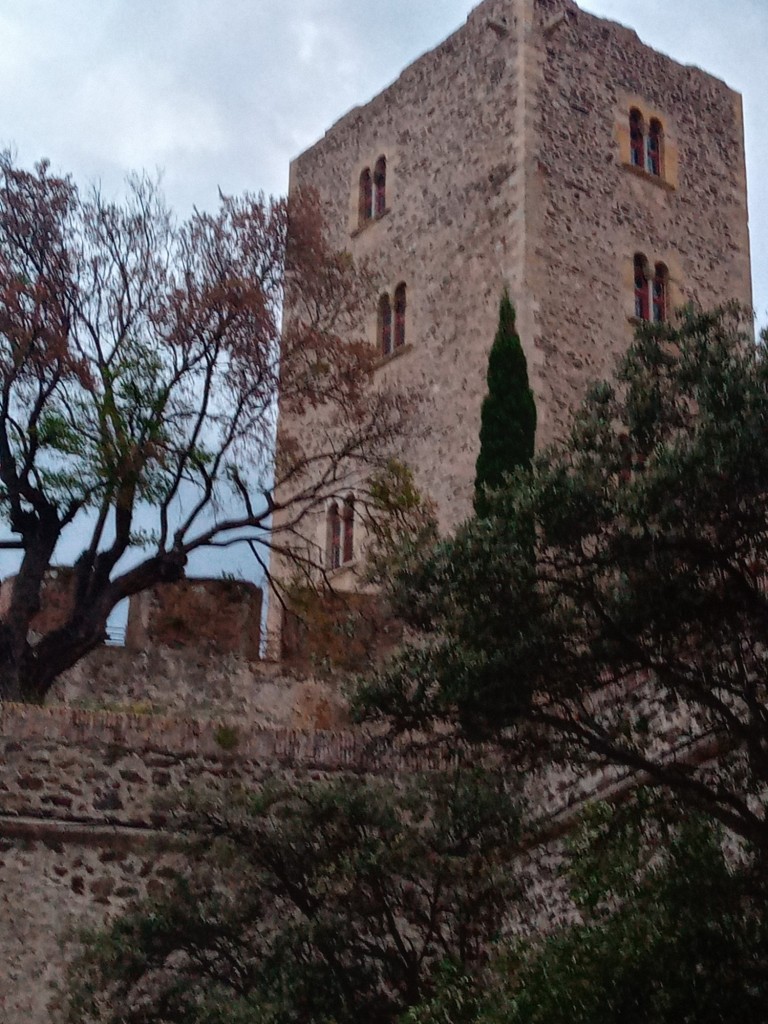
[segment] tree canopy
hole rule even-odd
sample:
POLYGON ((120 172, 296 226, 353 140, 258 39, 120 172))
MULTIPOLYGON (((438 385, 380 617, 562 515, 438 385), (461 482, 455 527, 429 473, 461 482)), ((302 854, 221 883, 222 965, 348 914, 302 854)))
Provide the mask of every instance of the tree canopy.
POLYGON ((477 459, 474 504, 477 515, 485 515, 489 508, 487 489, 500 486, 507 475, 520 468, 529 468, 534 452, 536 421, 536 409, 533 394, 529 386, 526 360, 515 325, 515 312, 506 289, 500 302, 498 329, 490 352, 487 376, 488 392, 481 409, 480 451, 477 459))
POLYGON ((571 908, 570 920, 555 927, 541 920, 542 904, 525 875, 526 835, 510 783, 500 772, 462 771, 400 778, 395 784, 376 778, 274 785, 204 799, 185 797, 170 825, 181 864, 163 896, 135 903, 113 922, 86 936, 83 951, 71 966, 66 999, 67 1019, 78 1024, 283 1024, 353 1024, 362 1016, 376 1024, 675 1024, 761 1024, 768 990, 768 922, 765 915, 765 876, 744 848, 723 850, 723 831, 660 793, 641 791, 620 805, 592 804, 570 837, 539 860, 538 884, 550 887, 545 907, 571 908))
POLYGON ((724 854, 722 830, 675 803, 642 794, 624 806, 593 805, 569 843, 564 875, 578 915, 570 924, 498 946, 488 968, 486 989, 479 995, 456 971, 446 977, 436 994, 407 1015, 408 1024, 661 1024, 759 1024, 764 1018, 768 984, 768 931, 765 913, 765 880, 746 860, 724 854))
POLYGON ((566 439, 535 458, 529 478, 517 477, 490 495, 489 515, 469 522, 393 581, 392 596, 400 613, 417 632, 414 642, 363 688, 357 703, 365 715, 386 718, 398 728, 427 728, 434 722, 449 723, 466 736, 496 738, 522 758, 566 757, 594 766, 613 765, 667 787, 765 851, 768 846, 768 716, 766 706, 768 515, 768 358, 763 344, 755 347, 749 323, 738 308, 727 308, 641 329, 613 381, 593 386, 566 439))
POLYGON ((449 963, 477 985, 507 910, 520 889, 513 868, 519 830, 517 806, 502 775, 472 771, 404 778, 394 786, 385 780, 344 778, 335 781, 270 785, 201 802, 187 801, 172 824, 175 840, 185 830, 190 840, 183 864, 165 897, 137 905, 101 933, 93 933, 71 971, 69 1019, 80 1024, 182 1024, 289 1024, 300 1020, 312 1024, 388 1024, 433 993, 442 965, 449 963))
POLYGON ((0 625, 0 699, 42 699, 56 676, 102 640, 108 615, 120 601, 156 583, 179 579, 193 551, 246 544, 264 570, 270 546, 301 557, 290 541, 307 512, 333 495, 351 464, 380 465, 402 425, 407 399, 368 387, 373 354, 356 336, 360 305, 367 298, 368 274, 326 243, 316 197, 304 193, 289 203, 260 196, 222 197, 216 213, 195 212, 187 222, 177 224, 151 180, 133 178, 123 203, 108 202, 96 188, 83 194, 70 178, 53 175, 45 162, 30 171, 19 168, 7 152, 0 157, 0 513, 8 531, 2 547, 19 551, 19 566, 9 606, 0 625), (41 587, 65 536, 74 534, 82 547, 72 569, 72 611, 64 625, 32 644, 29 627, 40 606, 41 587), (277 384, 285 413, 310 407, 323 411, 322 427, 308 436, 282 437, 280 464, 273 466, 277 384), (292 313, 284 326, 281 321, 287 289, 292 313), (274 512, 282 511, 280 533, 272 531, 274 512))

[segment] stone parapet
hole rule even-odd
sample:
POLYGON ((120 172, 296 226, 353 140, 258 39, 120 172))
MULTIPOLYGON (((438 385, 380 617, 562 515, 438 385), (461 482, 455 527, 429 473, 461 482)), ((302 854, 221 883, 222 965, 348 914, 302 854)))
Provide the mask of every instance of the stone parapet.
POLYGON ((257 661, 260 656, 261 618, 263 597, 261 589, 249 582, 239 580, 190 578, 173 583, 160 584, 130 599, 125 645, 132 650, 139 651, 158 646, 177 648, 190 648, 223 654, 233 654, 246 660, 257 661))

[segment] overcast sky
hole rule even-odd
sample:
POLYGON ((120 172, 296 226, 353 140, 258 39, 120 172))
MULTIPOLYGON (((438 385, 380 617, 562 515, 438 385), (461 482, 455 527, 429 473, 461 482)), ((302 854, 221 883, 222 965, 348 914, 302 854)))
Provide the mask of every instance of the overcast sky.
MULTIPOLYGON (((473 5, 470 0, 0 0, 0 142, 15 146, 23 163, 47 155, 56 170, 70 170, 80 182, 99 179, 109 191, 116 191, 128 170, 163 170, 166 194, 181 215, 216 204, 217 191, 263 190, 279 194, 287 188, 288 161, 319 137, 336 118, 385 87, 407 64, 461 25, 473 5)), ((584 0, 583 8, 634 27, 645 41, 682 62, 693 63, 722 78, 744 94, 756 307, 761 324, 768 322, 768 261, 763 255, 768 234, 768 130, 764 116, 765 58, 768 53, 768 0, 584 0)))

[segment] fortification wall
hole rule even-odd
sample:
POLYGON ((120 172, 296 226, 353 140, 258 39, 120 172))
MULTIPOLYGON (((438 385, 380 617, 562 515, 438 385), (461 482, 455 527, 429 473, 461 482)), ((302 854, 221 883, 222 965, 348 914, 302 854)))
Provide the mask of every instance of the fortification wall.
POLYGON ((160 891, 178 855, 167 843, 158 846, 158 828, 167 818, 162 799, 193 787, 217 788, 235 783, 255 783, 271 776, 320 778, 330 772, 352 769, 360 761, 361 743, 349 735, 243 728, 242 718, 228 722, 84 711, 58 707, 44 709, 6 705, 0 708, 0 1020, 9 1024, 46 1024, 57 1019, 54 1008, 66 965, 74 950, 81 927, 100 924, 134 898, 160 891))
MULTIPOLYGON (((379 291, 391 295, 401 281, 407 286, 406 344, 379 365, 377 380, 420 389, 425 403, 419 414, 427 433, 407 439, 403 454, 416 469, 419 486, 437 499, 444 526, 469 514, 477 442, 479 397, 484 387, 487 354, 497 323, 499 299, 505 280, 520 284, 522 269, 522 193, 519 89, 520 59, 516 5, 500 0, 485 0, 457 33, 409 66, 391 86, 368 103, 349 112, 291 166, 291 189, 309 185, 319 190, 335 244, 351 251, 357 259, 370 259, 379 278, 379 291), (360 171, 375 164, 381 155, 387 160, 387 211, 359 228, 356 214, 360 171)), ((377 305, 375 296, 359 332, 376 345, 377 305)), ((312 430, 310 416, 303 422, 280 422, 280 433, 312 430)), ((321 522, 315 540, 323 546, 321 522)))
POLYGON ((669 309, 689 303, 705 308, 734 299, 751 306, 750 256, 741 97, 724 83, 697 68, 682 65, 644 45, 633 30, 580 11, 570 4, 558 4, 560 15, 529 33, 527 79, 529 83, 526 289, 536 300, 531 341, 536 349, 534 386, 544 441, 563 432, 589 381, 609 377, 617 359, 630 343, 634 329, 634 254, 644 254, 652 267, 661 262, 669 269, 669 309), (663 125, 661 173, 656 177, 631 164, 629 116, 633 107, 643 112, 646 133, 653 116, 663 125))
MULTIPOLYGON (((379 774, 396 779, 399 773, 449 767, 454 757, 372 744, 360 732, 305 732, 248 725, 241 717, 217 720, 87 711, 57 706, 46 708, 5 705, 0 707, 0 1020, 9 1024, 53 1024, 66 965, 74 953, 81 928, 101 924, 135 898, 160 892, 180 855, 161 828, 168 822, 168 796, 200 787, 216 791, 233 784, 252 785, 270 778, 319 780, 340 772, 379 774)), ((527 887, 527 902, 510 928, 553 927, 574 913, 556 877, 562 855, 560 835, 589 787, 565 774, 559 779, 533 780, 529 797, 539 816, 552 821, 551 842, 534 847, 521 857, 520 871, 527 887)), ((607 792, 616 775, 603 773, 593 776, 590 792, 607 792)))
POLYGON ((238 580, 188 578, 175 583, 159 585, 130 599, 125 645, 131 650, 146 650, 158 645, 193 649, 222 655, 233 654, 248 661, 257 661, 260 656, 261 620, 263 596, 261 589, 249 582, 238 580))
MULTIPOLYGON (((391 295, 399 281, 407 284, 406 345, 380 364, 377 379, 423 389, 425 435, 405 440, 400 455, 413 466, 419 486, 436 500, 443 527, 459 522, 470 512, 487 358, 497 324, 498 301, 505 284, 511 291, 537 403, 540 447, 563 435, 573 410, 593 380, 608 377, 634 332, 634 253, 667 267, 669 308, 692 301, 708 307, 730 298, 751 303, 743 131, 740 96, 701 70, 683 66, 643 44, 632 30, 583 12, 570 0, 485 0, 450 39, 406 68, 396 81, 368 103, 349 112, 292 165, 291 188, 309 185, 318 189, 337 244, 371 260, 381 275, 381 290, 391 295), (636 107, 663 125, 662 172, 656 176, 630 164, 629 112, 636 107), (356 217, 359 175, 381 156, 387 159, 387 211, 359 228, 356 217)), ((280 435, 312 430, 311 417, 280 421, 280 435)), ((376 301, 362 330, 376 344, 376 301)), ((322 551, 325 525, 318 516, 311 539, 322 551)))
MULTIPOLYGON (((83 926, 98 925, 125 908, 132 899, 159 892, 181 856, 173 840, 173 795, 201 788, 219 793, 229 786, 255 786, 270 778, 316 781, 344 772, 394 779, 413 772, 451 769, 458 761, 460 749, 424 749, 374 738, 357 729, 305 730, 264 724, 240 713, 197 716, 177 711, 168 715, 95 710, 55 705, 46 708, 0 704, 0 1021, 56 1024, 57 992, 83 926)), ((528 845, 517 862, 525 897, 507 926, 514 931, 549 930, 572 919, 575 912, 560 876, 564 839, 587 800, 621 798, 635 783, 632 773, 609 766, 589 771, 582 763, 525 775, 520 795, 529 814, 528 845)), ((609 706, 629 700, 648 715, 651 754, 692 763, 708 761, 716 751, 716 737, 693 724, 682 708, 650 711, 642 678, 625 692, 603 694, 609 706)), ((498 751, 471 748, 471 763, 498 763, 498 751)))
POLYGON ((343 727, 348 721, 346 705, 335 677, 318 678, 307 672, 291 671, 289 667, 267 662, 250 662, 231 654, 221 656, 191 649, 175 649, 158 645, 139 652, 117 647, 101 647, 60 678, 51 694, 51 701, 82 709, 138 712, 148 715, 180 716, 207 719, 228 716, 264 726, 323 730, 343 727))

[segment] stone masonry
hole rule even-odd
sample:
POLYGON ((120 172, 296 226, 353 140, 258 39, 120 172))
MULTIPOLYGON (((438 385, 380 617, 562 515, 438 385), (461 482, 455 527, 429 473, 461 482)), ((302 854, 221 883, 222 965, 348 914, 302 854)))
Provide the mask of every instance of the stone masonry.
MULTIPOLYGON (((56 1024, 66 966, 76 950, 80 930, 104 923, 136 898, 160 893, 179 859, 172 840, 162 828, 167 821, 166 799, 191 787, 220 791, 231 785, 257 784, 271 778, 316 781, 341 773, 383 774, 396 780, 398 773, 448 768, 454 759, 434 752, 399 752, 395 746, 373 746, 362 734, 344 730, 310 731, 259 725, 230 714, 208 719, 140 713, 91 711, 62 706, 43 708, 0 705, 0 1020, 5 1024, 56 1024)), ((585 778, 564 772, 529 781, 529 797, 550 840, 523 853, 519 868, 529 896, 514 927, 553 927, 574 913, 557 879, 563 832, 577 807, 589 796, 610 794, 616 787, 615 773, 605 772, 585 778)))
MULTIPOLYGON (((419 487, 436 501, 442 528, 449 528, 470 513, 487 356, 496 329, 500 294, 506 285, 512 296, 538 410, 538 445, 543 446, 564 433, 570 414, 592 380, 605 378, 631 339, 634 325, 634 255, 667 267, 669 308, 691 303, 706 307, 731 299, 752 303, 741 102, 738 94, 700 69, 681 65, 644 45, 632 30, 585 13, 569 0, 484 0, 456 33, 405 69, 395 82, 364 106, 352 109, 291 165, 291 190, 311 186, 319 191, 335 245, 374 262, 383 294, 393 295, 399 283, 407 285, 405 344, 379 362, 378 380, 421 387, 425 436, 406 441, 399 455, 413 467, 419 487), (656 177, 631 163, 629 117, 633 108, 662 124, 662 173, 656 177), (361 223, 358 211, 360 173, 383 157, 387 160, 385 211, 361 223)), ((326 546, 322 511, 305 528, 315 551, 326 546)), ((360 333, 377 345, 377 307, 374 301, 360 333)), ((280 421, 288 434, 312 429, 311 414, 302 423, 280 421)))
MULTIPOLYGON (((570 0, 484 0, 458 32, 410 66, 379 97, 347 114, 292 165, 291 186, 318 188, 337 245, 375 261, 383 293, 407 285, 405 343, 379 362, 377 379, 422 387, 426 433, 408 442, 400 455, 413 466, 419 486, 436 500, 444 529, 469 514, 488 351, 496 328, 498 300, 505 285, 512 295, 538 406, 540 446, 561 435, 589 380, 605 376, 631 337, 634 316, 633 261, 638 252, 668 267, 670 303, 711 305, 732 298, 751 303, 741 100, 727 86, 696 68, 683 67, 643 45, 633 31, 581 12, 570 0), (663 125, 663 174, 651 175, 631 160, 629 113, 634 109, 663 125), (375 165, 386 158, 386 208, 363 224, 358 216, 360 172, 375 165)), ((0 706, 0 1024, 52 1024, 66 963, 82 924, 99 924, 136 896, 161 890, 177 855, 171 844, 157 847, 163 800, 173 789, 261 781, 271 775, 315 779, 337 772, 397 772, 441 766, 386 750, 372 756, 364 737, 349 730, 334 681, 313 679, 283 665, 258 663, 260 596, 248 588, 222 596, 216 585, 197 581, 135 603, 127 650, 102 648, 58 683, 50 708, 0 706)), ((559 835, 581 802, 627 784, 614 771, 590 776, 555 772, 531 782, 530 798, 552 841, 529 851, 531 925, 561 921, 570 911, 552 881, 559 861, 559 835)), ((55 627, 67 608, 67 579, 57 579, 40 632, 55 627)), ((324 548, 324 516, 308 524, 308 541, 324 548)), ((377 345, 375 307, 360 330, 377 345)), ((289 427, 312 430, 311 418, 289 427)))

